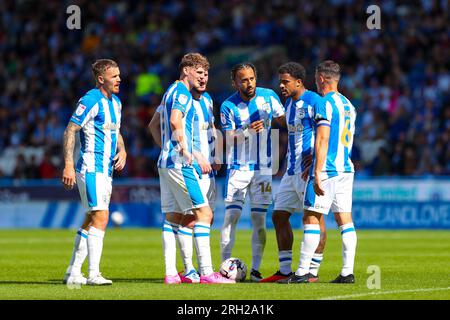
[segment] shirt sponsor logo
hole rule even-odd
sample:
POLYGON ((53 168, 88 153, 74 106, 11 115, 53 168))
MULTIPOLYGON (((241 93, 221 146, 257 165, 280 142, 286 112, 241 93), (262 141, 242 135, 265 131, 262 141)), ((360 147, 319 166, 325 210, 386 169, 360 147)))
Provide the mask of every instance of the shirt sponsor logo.
POLYGON ((288 129, 288 130, 290 133, 301 132, 303 131, 304 127, 301 123, 297 123, 296 125, 289 124, 287 125, 288 129))
POLYGON ((120 126, 118 124, 112 123, 107 123, 103 124, 102 128, 105 130, 110 130, 114 131, 119 129, 120 126))

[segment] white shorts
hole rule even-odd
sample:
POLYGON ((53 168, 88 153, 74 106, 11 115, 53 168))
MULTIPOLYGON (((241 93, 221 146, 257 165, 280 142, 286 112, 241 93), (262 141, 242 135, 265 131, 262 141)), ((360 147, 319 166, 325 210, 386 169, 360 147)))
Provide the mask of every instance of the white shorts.
MULTIPOLYGON (((201 188, 204 193, 206 194, 210 208, 214 212, 215 208, 216 194, 216 187, 215 180, 214 176, 209 177, 207 174, 203 175, 199 182, 201 188)), ((190 210, 185 212, 185 214, 192 214, 194 213, 190 210)), ((182 212, 180 211, 172 211, 175 212, 182 212)))
POLYGON ((270 205, 272 202, 272 175, 263 175, 259 170, 249 171, 230 169, 227 172, 224 200, 226 202, 236 202, 236 201, 244 203, 248 191, 251 204, 255 204, 270 205))
POLYGON ((201 188, 206 195, 208 200, 208 203, 212 211, 216 210, 215 209, 216 193, 216 188, 215 179, 213 175, 209 177, 207 176, 209 175, 203 175, 203 177, 200 181, 200 184, 201 188))
POLYGON ((310 178, 306 187, 304 203, 304 209, 307 210, 324 214, 328 214, 330 210, 335 213, 350 213, 352 209, 352 191, 353 187, 354 173, 340 173, 340 175, 321 181, 321 186, 325 193, 324 196, 317 196, 314 191, 313 186, 314 179, 310 178))
POLYGON ((102 173, 91 173, 87 172, 83 173, 76 172, 76 178, 77 184, 82 204, 89 212, 93 211, 104 210, 109 210, 109 206, 112 190, 112 178, 106 174, 102 173))
POLYGON ((158 170, 160 178, 161 202, 161 209, 163 213, 178 212, 184 212, 209 205, 208 196, 209 184, 207 187, 205 181, 203 187, 200 182, 201 180, 196 171, 193 167, 184 167, 180 169, 172 168, 159 168, 158 170))
POLYGON ((303 209, 303 204, 306 185, 306 182, 301 178, 301 174, 289 175, 285 174, 282 179, 279 186, 275 197, 274 210, 280 210, 290 212, 291 214, 295 212, 301 212, 303 209))

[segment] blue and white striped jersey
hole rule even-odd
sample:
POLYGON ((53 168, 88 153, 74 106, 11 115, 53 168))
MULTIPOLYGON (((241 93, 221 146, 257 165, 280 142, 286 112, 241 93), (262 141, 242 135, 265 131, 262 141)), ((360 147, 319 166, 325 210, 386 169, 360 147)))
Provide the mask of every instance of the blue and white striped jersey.
POLYGON ((183 164, 178 152, 174 149, 178 143, 173 134, 170 124, 170 117, 173 109, 179 109, 183 114, 182 122, 183 124, 183 133, 186 139, 188 151, 192 153, 193 143, 193 129, 195 112, 195 108, 192 107, 192 95, 184 84, 180 81, 176 81, 169 87, 164 95, 159 109, 160 113, 161 138, 162 148, 158 162, 158 168, 182 168, 183 164))
POLYGON ((194 149, 206 156, 207 160, 211 163, 213 163, 214 149, 214 133, 213 135, 214 125, 213 102, 209 94, 206 92, 201 95, 200 100, 193 99, 193 106, 196 112, 194 118, 194 149))
POLYGON ((80 135, 81 148, 80 149, 80 157, 77 163, 76 171, 82 173, 104 173, 111 177, 113 170, 113 159, 116 155, 121 119, 121 113, 122 105, 120 100, 114 93, 110 99, 106 98, 99 89, 93 89, 89 91, 79 100, 77 108, 69 121, 81 126, 80 135))
POLYGON ((227 147, 227 161, 229 169, 248 170, 257 170, 265 168, 271 168, 271 125, 272 119, 284 115, 284 109, 277 94, 273 90, 259 87, 257 87, 255 97, 249 101, 245 101, 240 97, 239 92, 235 93, 222 103, 221 108, 221 122, 224 130, 247 129, 252 122, 259 120, 264 120, 264 124, 265 130, 255 135, 249 135, 245 140, 244 145, 238 145, 235 141, 231 148, 227 147))
POLYGON ((351 158, 352 147, 355 128, 356 110, 350 101, 344 96, 337 92, 331 92, 323 97, 323 102, 319 107, 316 112, 315 118, 318 126, 322 125, 326 125, 330 126, 330 134, 326 161, 321 171, 325 173, 328 178, 336 176, 340 173, 347 172, 354 172, 354 167, 351 158))
POLYGON ((308 90, 306 90, 296 102, 292 98, 288 98, 285 103, 286 115, 286 121, 288 133, 288 149, 286 158, 287 164, 287 169, 286 171, 288 175, 293 175, 301 173, 305 170, 304 164, 302 164, 303 157, 314 154, 314 141, 315 121, 314 119, 315 111, 322 101, 322 97, 316 93, 308 90))

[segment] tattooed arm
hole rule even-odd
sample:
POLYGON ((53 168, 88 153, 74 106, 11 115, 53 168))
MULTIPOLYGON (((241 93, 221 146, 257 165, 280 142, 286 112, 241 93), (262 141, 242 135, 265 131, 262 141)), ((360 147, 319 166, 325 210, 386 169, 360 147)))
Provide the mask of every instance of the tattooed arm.
POLYGON ((156 144, 160 147, 162 147, 160 123, 160 116, 161 114, 157 111, 156 111, 153 116, 148 126, 148 128, 156 144))
POLYGON ((62 177, 62 183, 67 190, 71 190, 76 182, 73 155, 75 144, 75 135, 81 128, 80 126, 70 121, 64 132, 63 145, 64 162, 65 164, 62 177))
POLYGON ((113 160, 115 161, 114 169, 118 171, 120 171, 125 167, 127 154, 126 151, 124 141, 122 136, 119 132, 118 140, 117 153, 113 160))

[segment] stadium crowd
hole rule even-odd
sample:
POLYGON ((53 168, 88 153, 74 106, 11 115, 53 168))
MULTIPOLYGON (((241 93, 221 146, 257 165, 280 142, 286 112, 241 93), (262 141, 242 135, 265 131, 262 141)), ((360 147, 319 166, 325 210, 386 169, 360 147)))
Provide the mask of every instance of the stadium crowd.
MULTIPOLYGON (((59 178, 62 166, 62 135, 78 99, 93 86, 90 65, 98 58, 112 58, 119 63, 122 75, 120 98, 124 105, 121 131, 127 147, 128 161, 122 177, 157 177, 156 161, 160 151, 145 130, 167 85, 178 78, 177 62, 184 53, 194 51, 209 55, 220 53, 224 48, 254 46, 256 50, 270 46, 284 46, 287 59, 301 62, 308 70, 308 88, 315 90, 313 77, 315 64, 329 57, 343 66, 342 92, 354 103, 358 113, 353 159, 358 176, 411 175, 450 175, 450 80, 449 67, 450 45, 449 8, 446 0, 383 1, 381 5, 381 30, 368 30, 367 25, 366 1, 354 0, 307 1, 301 4, 294 0, 255 1, 181 0, 143 2, 75 1, 22 1, 6 0, 0 2, 0 158, 0 178, 59 178), (73 3, 81 7, 81 30, 68 30, 66 8, 73 3)), ((280 58, 256 64, 258 68, 258 85, 278 89, 278 73, 280 58)), ((217 109, 222 101, 216 97, 225 97, 233 92, 228 84, 209 88, 217 109)), ((211 78, 215 75, 214 64, 209 74, 211 78)))

